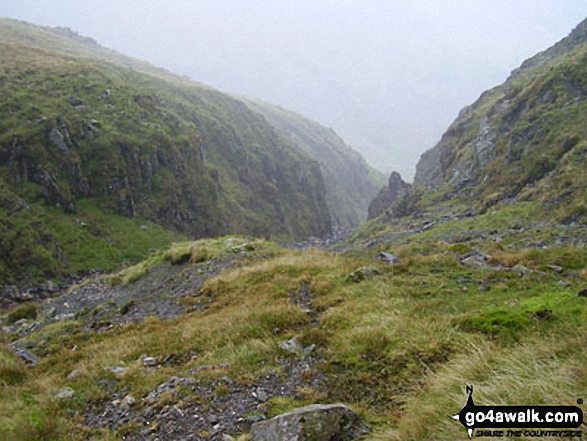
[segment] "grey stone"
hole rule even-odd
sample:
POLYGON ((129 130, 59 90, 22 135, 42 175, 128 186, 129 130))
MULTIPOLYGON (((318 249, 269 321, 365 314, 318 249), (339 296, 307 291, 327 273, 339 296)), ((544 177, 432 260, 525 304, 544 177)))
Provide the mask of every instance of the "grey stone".
POLYGON ((68 387, 63 387, 55 396, 55 398, 60 399, 65 399, 70 398, 74 396, 75 392, 72 388, 68 387))
POLYGON ((468 253, 459 261, 464 265, 468 267, 475 268, 486 268, 491 266, 489 262, 491 256, 487 254, 480 252, 475 251, 475 252, 468 253))
POLYGON ((15 285, 8 285, 3 288, 3 289, 1 294, 2 298, 14 301, 17 301, 20 297, 20 292, 17 286, 15 285))
POLYGON ((251 441, 323 441, 333 440, 344 441, 357 439, 372 432, 371 429, 348 407, 342 404, 333 404, 331 405, 310 405, 276 417, 270 420, 254 423, 251 429, 251 441))
POLYGON ((109 369, 117 376, 117 377, 125 375, 128 370, 127 368, 120 367, 116 366, 118 367, 113 367, 109 369))
POLYGON ((253 394, 260 402, 264 402, 268 401, 270 397, 266 389, 258 388, 253 394))
POLYGON ((513 271, 519 275, 520 277, 528 275, 532 273, 533 271, 530 269, 522 265, 518 264, 512 268, 512 272, 513 271))
POLYGON ((300 354, 303 352, 303 348, 297 337, 293 337, 292 339, 285 341, 281 342, 280 344, 280 348, 289 353, 296 354, 294 353, 300 354))
POLYGON ((381 271, 377 267, 373 266, 364 266, 357 269, 347 275, 347 280, 353 281, 358 283, 364 280, 372 278, 377 275, 381 274, 381 271))
POLYGON ((36 347, 36 343, 33 341, 25 339, 21 339, 16 341, 12 344, 15 347, 22 349, 32 349, 36 347))
POLYGON ((381 261, 386 262, 393 265, 398 264, 400 263, 400 259, 396 256, 392 254, 385 252, 381 252, 377 257, 377 259, 381 261))
POLYGON ((74 369, 67 377, 67 379, 72 380, 73 380, 81 376, 81 372, 77 369, 74 369))
POLYGON ((153 367, 157 365, 157 359, 153 357, 145 357, 143 361, 144 366, 151 367, 153 367))
POLYGON ((26 362, 33 365, 35 365, 41 360, 36 355, 26 350, 22 349, 17 349, 14 351, 17 356, 22 359, 26 362))
POLYGON ((135 398, 131 395, 129 393, 120 403, 120 405, 122 409, 127 410, 133 406, 136 402, 135 398))
POLYGON ((313 352, 316 346, 315 344, 312 344, 308 346, 304 348, 303 349, 303 354, 307 356, 311 355, 313 352))
POLYGON ((48 137, 50 142, 58 147, 60 151, 64 152, 68 152, 68 148, 66 144, 63 136, 57 127, 53 127, 53 129, 49 132, 49 136, 48 137))
POLYGON ((46 281, 38 285, 39 290, 48 292, 53 293, 59 290, 58 286, 53 282, 51 281, 46 281))

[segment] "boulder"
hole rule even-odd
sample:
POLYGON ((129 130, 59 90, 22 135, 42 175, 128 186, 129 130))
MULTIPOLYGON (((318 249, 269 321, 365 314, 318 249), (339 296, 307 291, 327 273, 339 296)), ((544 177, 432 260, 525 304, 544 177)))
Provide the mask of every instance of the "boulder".
POLYGON ((74 396, 75 392, 72 388, 68 387, 63 387, 55 396, 55 398, 60 399, 65 399, 70 398, 74 396))
POLYGON ((396 256, 392 254, 386 252, 382 252, 378 254, 377 259, 384 262, 394 265, 398 264, 400 263, 400 259, 396 256))
POLYGON ((297 337, 294 337, 289 340, 281 342, 279 346, 280 346, 280 348, 289 353, 294 354, 300 354, 303 352, 303 348, 297 337))
POLYGON ((531 274, 533 271, 530 269, 520 264, 518 264, 512 268, 512 271, 519 275, 521 277, 531 274))
POLYGON ((464 255, 460 262, 467 267, 480 269, 487 268, 491 267, 490 262, 491 256, 482 252, 474 251, 464 255))
POLYGON ((365 266, 356 269, 347 276, 347 280, 352 281, 358 283, 366 279, 369 279, 377 275, 381 274, 381 271, 377 267, 373 266, 365 266))
POLYGON ((291 412, 280 415, 272 419, 255 423, 251 428, 251 441, 320 441, 335 440, 344 441, 357 439, 370 433, 371 429, 348 407, 342 404, 333 404, 331 405, 312 405, 297 409, 291 412))
POLYGON ((31 352, 24 349, 15 349, 14 351, 15 355, 16 355, 27 363, 28 363, 34 366, 34 365, 38 364, 40 358, 31 352))
POLYGON ((143 361, 144 366, 148 367, 152 367, 157 366, 157 359, 153 357, 145 357, 143 361))

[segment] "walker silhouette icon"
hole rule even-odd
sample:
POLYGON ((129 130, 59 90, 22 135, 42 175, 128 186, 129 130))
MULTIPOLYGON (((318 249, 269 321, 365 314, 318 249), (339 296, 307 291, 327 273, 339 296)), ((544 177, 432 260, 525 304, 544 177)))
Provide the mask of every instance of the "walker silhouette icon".
POLYGON ((466 385, 466 392, 468 393, 468 397, 466 405, 461 410, 458 414, 452 416, 452 418, 456 420, 461 422, 468 432, 469 438, 472 438, 473 433, 475 427, 467 425, 466 417, 465 417, 468 412, 475 412, 476 407, 474 403, 472 395, 473 393, 473 386, 466 385))

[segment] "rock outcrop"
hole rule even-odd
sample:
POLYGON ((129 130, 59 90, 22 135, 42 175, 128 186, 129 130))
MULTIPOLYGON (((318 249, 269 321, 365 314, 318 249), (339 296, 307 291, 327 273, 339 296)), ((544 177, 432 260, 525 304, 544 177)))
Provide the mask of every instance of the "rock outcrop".
POLYGON ((276 417, 270 420, 254 423, 251 429, 251 441, 327 441, 331 440, 346 441, 357 439, 370 433, 370 428, 349 408, 341 403, 331 405, 310 405, 276 417))
POLYGON ((259 101, 246 99, 245 103, 254 111, 262 115, 282 136, 288 140, 303 153, 315 159, 320 165, 325 184, 327 204, 330 210, 334 226, 349 227, 356 227, 366 219, 369 202, 376 196, 378 188, 384 181, 384 176, 379 172, 368 165, 363 157, 344 143, 334 130, 322 126, 302 116, 274 105, 259 101))
MULTIPOLYGON (((235 233, 297 241, 313 236, 322 237, 331 232, 332 222, 321 165, 286 139, 263 117, 233 97, 161 71, 92 44, 67 30, 51 30, 8 19, 0 19, 0 62, 6 70, 0 102, 0 119, 3 129, 0 138, 0 224, 5 231, 21 231, 25 222, 35 225, 39 239, 23 244, 22 235, 0 240, 0 285, 18 283, 31 274, 41 274, 50 266, 47 261, 57 262, 48 277, 58 276, 68 259, 67 253, 45 219, 37 220, 44 210, 58 209, 60 214, 80 216, 80 207, 93 213, 139 218, 193 238, 207 237, 235 233), (21 220, 2 207, 19 198, 34 207, 27 220, 21 220), (27 263, 16 269, 11 250, 18 250, 18 260, 27 263)), ((104 238, 104 232, 87 227, 97 237, 104 238)))
POLYGON ((379 216, 384 213, 388 213, 391 217, 401 217, 408 214, 408 208, 409 200, 412 194, 412 185, 406 182, 401 178, 400 174, 396 172, 392 172, 389 179, 388 186, 383 188, 375 198, 370 203, 368 211, 368 218, 372 219, 379 216))
MULTIPOLYGON (((578 193, 571 190, 584 188, 585 180, 578 158, 584 156, 584 145, 587 141, 584 131, 587 88, 584 79, 587 72, 587 19, 577 26, 570 35, 553 46, 524 62, 520 68, 515 70, 505 83, 483 93, 476 102, 462 110, 436 146, 423 154, 416 167, 413 192, 427 193, 428 203, 448 202, 470 207, 481 213, 496 204, 524 200, 538 200, 552 205, 558 218, 564 220, 576 219, 587 213, 578 193)), ((373 204, 375 214, 381 214, 381 200, 391 193, 387 190, 373 204)), ((426 211, 429 207, 419 207, 426 211)))

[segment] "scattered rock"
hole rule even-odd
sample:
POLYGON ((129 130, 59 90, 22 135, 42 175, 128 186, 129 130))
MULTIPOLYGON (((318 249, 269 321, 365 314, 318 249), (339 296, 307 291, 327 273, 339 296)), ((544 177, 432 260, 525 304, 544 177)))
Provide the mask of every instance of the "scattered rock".
POLYGON ((68 387, 63 387, 55 396, 55 398, 60 399, 65 399, 70 398, 74 396, 75 392, 72 388, 68 387))
POLYGON ((113 367, 109 369, 118 377, 122 376, 126 374, 128 370, 127 368, 119 367, 113 367))
POLYGON ((369 279, 377 275, 381 274, 381 271, 377 267, 373 266, 366 266, 357 269, 352 272, 347 276, 347 280, 353 281, 358 283, 364 280, 369 279))
POLYGON ((148 226, 144 225, 141 225, 140 228, 141 230, 145 231, 149 230, 148 226))
POLYGON ((481 252, 476 251, 465 254, 460 261, 460 263, 468 267, 473 268, 487 268, 491 266, 489 262, 492 256, 481 252))
POLYGON ((111 93, 110 89, 106 89, 102 92, 101 97, 101 99, 106 100, 110 99, 111 95, 111 93))
POLYGON ((89 128, 91 129, 95 129, 100 127, 101 125, 99 121, 95 119, 91 118, 89 122, 89 128))
POLYGON ((584 289, 582 290, 577 293, 578 298, 579 297, 587 297, 587 289, 584 289))
POLYGON ((307 356, 311 355, 316 347, 316 345, 314 344, 312 344, 308 346, 302 349, 304 350, 302 351, 305 356, 307 356))
POLYGON ((251 429, 251 441, 277 441, 290 440, 307 441, 311 440, 320 441, 335 440, 344 441, 356 439, 371 433, 371 429, 348 407, 342 404, 334 404, 332 405, 310 405, 276 417, 270 420, 254 423, 251 429))
POLYGON ((20 339, 12 343, 12 346, 21 349, 32 349, 36 347, 36 343, 30 340, 24 339, 20 339))
POLYGON ((144 366, 148 367, 152 367, 157 366, 157 359, 153 357, 145 357, 143 361, 144 366))
POLYGON ((400 263, 400 259, 394 255, 386 252, 381 252, 377 257, 378 260, 389 263, 390 264, 395 265, 400 263))
POLYGON ((234 441, 235 439, 231 436, 227 434, 223 434, 222 437, 222 441, 234 441))
POLYGON ((47 281, 39 284, 38 287, 39 290, 44 292, 53 293, 59 290, 59 288, 55 283, 51 281, 47 281))
POLYGON ((15 349, 14 352, 18 357, 22 359, 27 363, 34 365, 39 364, 37 363, 41 360, 36 355, 31 352, 28 351, 23 349, 15 349))
POLYGON ((81 376, 81 372, 77 369, 74 370, 68 374, 67 379, 69 380, 73 380, 80 377, 81 376))
POLYGON ((564 272, 564 268, 560 266, 556 265, 547 265, 547 267, 560 274, 564 272))
POLYGON ((512 268, 512 271, 516 273, 521 277, 531 274, 533 271, 530 269, 522 265, 518 264, 512 268))
POLYGON ((131 395, 130 394, 123 398, 123 399, 120 403, 121 408, 125 410, 127 410, 133 406, 136 402, 135 398, 131 395))
POLYGON ((293 337, 292 339, 285 341, 281 342, 279 346, 280 346, 280 348, 289 353, 295 354, 299 354, 303 353, 303 348, 297 337, 293 337))
POLYGON ((255 391, 253 392, 253 396, 263 403, 269 400, 270 397, 266 389, 259 388, 255 391))
POLYGON ((82 106, 83 104, 82 100, 78 97, 77 96, 73 96, 69 98, 68 101, 72 106, 77 107, 82 106))

